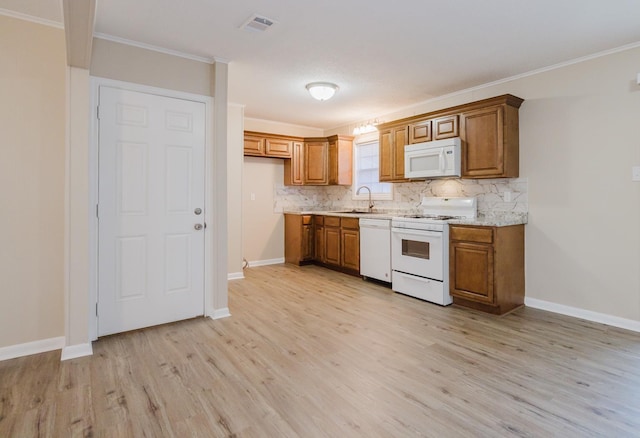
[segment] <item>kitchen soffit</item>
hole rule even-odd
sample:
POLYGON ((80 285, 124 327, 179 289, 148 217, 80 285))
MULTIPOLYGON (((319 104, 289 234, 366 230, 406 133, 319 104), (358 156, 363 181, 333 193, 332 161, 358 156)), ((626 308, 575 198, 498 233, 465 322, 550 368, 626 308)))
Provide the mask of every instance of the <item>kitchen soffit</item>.
MULTIPOLYGON (((327 129, 380 115, 449 93, 532 71, 640 41, 640 3, 635 0, 533 0, 459 0, 452 2, 429 0, 404 0, 399 3, 365 0, 311 2, 307 0, 279 0, 266 3, 258 0, 170 2, 151 0, 110 0, 98 2, 95 32, 100 34, 206 58, 222 58, 229 61, 229 100, 244 104, 246 116, 327 129), (340 92, 331 101, 319 102, 309 98, 305 85, 315 81, 328 81, 340 85, 340 92), (278 24, 265 33, 246 32, 239 27, 255 13, 276 20, 278 24)), ((0 0, 0 7, 55 21, 62 21, 59 0, 0 0)))

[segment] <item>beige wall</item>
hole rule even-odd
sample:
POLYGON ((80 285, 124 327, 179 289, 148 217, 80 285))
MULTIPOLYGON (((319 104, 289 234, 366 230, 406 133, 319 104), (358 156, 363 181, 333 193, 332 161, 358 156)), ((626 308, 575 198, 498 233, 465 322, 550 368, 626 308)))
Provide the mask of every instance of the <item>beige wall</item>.
POLYGON ((283 160, 279 159, 252 157, 244 157, 242 202, 243 208, 243 253, 250 265, 269 260, 280 259, 284 258, 284 219, 282 213, 274 213, 274 185, 278 182, 283 183, 283 160), (250 199, 253 193, 254 199, 250 199))
POLYGON ((2 64, 0 71, 0 145, 2 152, 0 166, 0 347, 55 337, 64 336, 64 280, 63 275, 64 241, 65 107, 66 62, 64 30, 0 16, 0 57, 2 64))
MULTIPOLYGON (((280 159, 274 159, 250 157, 244 157, 244 163, 242 183, 242 211, 243 256, 251 264, 258 264, 284 258, 284 219, 282 213, 274 213, 274 193, 276 186, 283 184, 283 177, 284 161, 280 159), (255 200, 251 200, 251 193, 255 194, 255 200)), ((255 119, 246 118, 244 122, 245 130, 306 137, 322 136, 323 132, 319 129, 255 119)))
MULTIPOLYGON (((640 67, 640 47, 507 82, 428 103, 380 118, 387 121, 505 93, 510 93, 526 99, 520 110, 520 176, 528 179, 529 222, 526 228, 526 297, 633 320, 640 320, 640 182, 631 182, 631 165, 640 165, 640 89, 635 80, 640 67)), ((336 132, 348 133, 353 125, 340 128, 336 132)))
POLYGON ((90 70, 92 76, 100 77, 192 93, 207 96, 212 95, 210 75, 211 66, 206 63, 166 54, 97 38, 93 39, 93 51, 90 70))

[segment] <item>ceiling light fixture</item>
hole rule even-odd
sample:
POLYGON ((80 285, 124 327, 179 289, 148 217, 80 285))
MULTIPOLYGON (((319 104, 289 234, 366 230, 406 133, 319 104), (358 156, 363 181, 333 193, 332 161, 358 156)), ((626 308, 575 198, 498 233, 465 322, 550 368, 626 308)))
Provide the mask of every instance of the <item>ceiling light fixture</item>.
POLYGON ((306 85, 306 88, 313 98, 322 101, 330 99, 336 92, 339 88, 336 84, 325 82, 314 82, 306 85))
POLYGON ((377 126, 380 122, 377 118, 373 121, 368 121, 357 126, 353 129, 353 135, 359 135, 371 132, 377 131, 377 126))

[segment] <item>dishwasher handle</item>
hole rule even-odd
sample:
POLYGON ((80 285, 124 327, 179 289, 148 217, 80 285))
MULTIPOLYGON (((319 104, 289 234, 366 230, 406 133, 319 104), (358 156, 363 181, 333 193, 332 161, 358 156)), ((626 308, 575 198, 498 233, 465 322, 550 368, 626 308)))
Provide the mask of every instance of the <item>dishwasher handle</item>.
POLYGON ((390 230, 390 220, 386 219, 360 219, 359 225, 361 229, 365 228, 372 229, 383 229, 390 230))

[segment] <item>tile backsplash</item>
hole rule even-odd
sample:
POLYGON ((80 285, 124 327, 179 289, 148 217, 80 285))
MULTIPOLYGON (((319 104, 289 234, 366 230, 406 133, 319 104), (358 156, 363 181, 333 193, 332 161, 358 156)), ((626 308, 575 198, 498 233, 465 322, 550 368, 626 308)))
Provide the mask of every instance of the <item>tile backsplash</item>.
MULTIPOLYGON (((445 197, 476 196, 478 200, 478 211, 482 214, 487 214, 507 212, 516 213, 528 213, 527 189, 528 185, 526 177, 514 179, 442 179, 405 183, 394 183, 394 199, 386 201, 374 201, 375 208, 381 210, 412 210, 416 208, 424 196, 445 197), (505 192, 511 192, 511 201, 505 202, 505 192)), ((352 186, 286 186, 281 183, 276 183, 274 197, 274 212, 310 210, 336 210, 354 208, 367 209, 367 201, 352 200, 352 186)))

